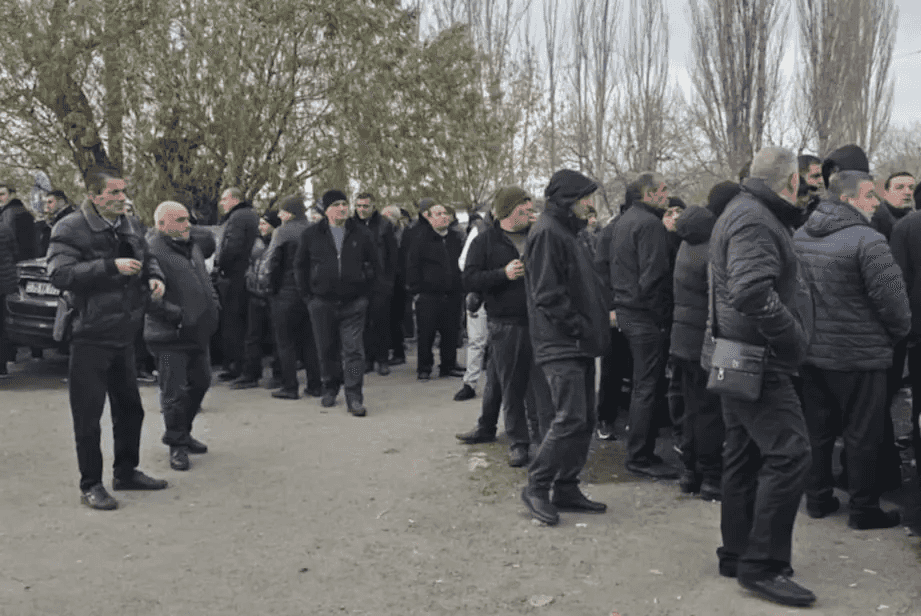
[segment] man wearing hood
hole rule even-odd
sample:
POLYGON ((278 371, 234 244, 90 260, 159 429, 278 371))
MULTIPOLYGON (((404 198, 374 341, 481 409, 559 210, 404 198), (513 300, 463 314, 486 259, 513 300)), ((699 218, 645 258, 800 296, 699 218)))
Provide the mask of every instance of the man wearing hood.
POLYGON ((832 459, 836 436, 844 434, 850 513, 849 524, 853 529, 888 528, 901 522, 898 511, 884 512, 880 507, 881 486, 877 480, 877 462, 884 435, 887 369, 892 365, 893 346, 909 333, 911 314, 900 268, 896 265, 885 237, 868 222, 879 205, 871 176, 861 171, 845 171, 832 174, 826 197, 793 239, 807 280, 814 286, 815 334, 803 366, 803 407, 812 447, 812 465, 806 483, 807 511, 812 518, 822 518, 837 510, 840 504, 833 494, 832 459))
POLYGON ((883 200, 871 218, 871 225, 889 240, 891 236, 894 225, 908 214, 914 210, 915 205, 914 201, 915 179, 908 171, 898 171, 890 175, 883 184, 883 200))
POLYGON ((531 342, 535 361, 542 370, 549 386, 554 414, 552 420, 542 418, 541 425, 550 424, 528 472, 528 485, 522 490, 522 500, 534 518, 551 526, 559 521, 559 509, 601 513, 607 509, 605 504, 589 500, 579 489, 579 475, 586 462, 595 423, 595 358, 603 355, 609 342, 610 299, 594 268, 592 257, 576 236, 585 226, 598 184, 579 173, 563 169, 554 174, 545 190, 546 208, 529 232, 523 261, 531 342))
POLYGON ((16 261, 28 260, 39 256, 36 252, 35 219, 31 213, 19 199, 15 197, 16 191, 15 186, 10 182, 0 183, 0 224, 4 224, 13 232, 16 242, 16 261))
POLYGON ((740 194, 731 201, 715 225, 710 241, 709 256, 713 297, 701 359, 703 369, 710 371, 714 336, 768 348, 760 398, 752 403, 724 394, 721 398, 725 428, 721 515, 722 546, 718 550, 720 575, 737 578, 740 585, 760 595, 784 605, 807 606, 815 602, 815 594, 790 579, 793 527, 810 462, 810 446, 805 421, 792 380, 806 354, 812 327, 808 289, 801 278, 791 232, 802 214, 795 204, 799 182, 796 157, 790 150, 766 146, 755 155, 740 194))
POLYGON ((215 265, 219 274, 218 281, 222 305, 221 324, 223 360, 224 371, 217 376, 222 381, 233 381, 241 375, 246 331, 248 300, 245 284, 245 276, 252 248, 258 235, 259 217, 249 202, 244 200, 243 192, 237 187, 225 189, 220 200, 220 207, 223 214, 223 231, 215 265))
POLYGON ((705 333, 709 301, 707 272, 709 244, 714 224, 727 205, 742 189, 737 183, 727 181, 715 185, 710 191, 706 208, 696 207, 687 208, 676 221, 676 232, 684 239, 678 250, 674 272, 674 311, 671 339, 670 352, 679 369, 681 390, 685 403, 680 450, 683 467, 679 484, 684 493, 699 493, 703 500, 721 500, 722 450, 724 427, 719 396, 706 391, 707 373, 699 366, 705 333))
POLYGON ((611 255, 611 286, 613 290, 613 304, 617 323, 628 340, 633 360, 633 391, 631 396, 626 468, 632 473, 660 479, 678 478, 678 472, 654 453, 658 428, 656 419, 667 407, 664 384, 669 325, 672 315, 672 272, 669 234, 662 219, 669 206, 669 193, 663 178, 654 172, 641 173, 628 187, 632 205, 620 218, 614 230, 611 255))

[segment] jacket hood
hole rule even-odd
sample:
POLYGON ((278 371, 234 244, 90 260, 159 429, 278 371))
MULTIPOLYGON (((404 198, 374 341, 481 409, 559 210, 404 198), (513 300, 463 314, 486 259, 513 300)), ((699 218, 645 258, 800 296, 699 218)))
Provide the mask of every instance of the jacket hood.
POLYGON ((843 229, 854 226, 870 226, 869 221, 854 207, 846 203, 838 201, 822 200, 807 221, 803 228, 806 233, 812 237, 826 237, 843 229))
POLYGON ((690 244, 696 245, 708 241, 710 237, 716 221, 716 216, 706 208, 702 207, 688 207, 678 218, 676 224, 676 231, 677 235, 690 244))
POLYGON ((770 189, 762 179, 754 178, 748 178, 742 183, 743 192, 749 193, 761 202, 787 227, 795 227, 801 220, 801 210, 791 203, 785 200, 774 191, 770 189))
POLYGON ((545 213, 554 217, 575 234, 587 225, 587 222, 580 219, 573 214, 571 208, 577 201, 595 192, 598 187, 596 183, 579 172, 563 169, 553 175, 544 192, 547 203, 545 213))
POLYGON ((7 202, 0 210, 4 210, 8 208, 25 207, 22 201, 18 198, 14 197, 7 202))

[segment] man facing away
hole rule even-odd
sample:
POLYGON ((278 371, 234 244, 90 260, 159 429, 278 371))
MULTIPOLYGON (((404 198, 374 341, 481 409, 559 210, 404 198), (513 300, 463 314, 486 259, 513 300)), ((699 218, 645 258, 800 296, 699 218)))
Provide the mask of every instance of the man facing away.
POLYGON ((158 300, 165 294, 163 275, 145 240, 143 227, 135 218, 124 215, 126 182, 115 169, 91 169, 86 176, 87 199, 80 210, 60 221, 53 229, 49 249, 49 273, 52 284, 71 295, 75 310, 68 376, 69 394, 75 434, 82 502, 90 508, 110 510, 118 506, 102 484, 102 456, 100 446, 100 420, 108 394, 113 424, 115 490, 158 490, 167 487, 167 481, 154 479, 137 470, 142 423, 144 413, 136 379, 134 343, 150 299, 158 300))
POLYGON ((154 213, 156 229, 151 235, 150 250, 163 272, 167 290, 164 296, 152 302, 145 317, 144 340, 157 362, 161 406, 165 427, 162 442, 170 448, 170 468, 181 471, 190 469, 189 453, 200 454, 207 452, 207 446, 191 436, 193 422, 211 382, 209 342, 218 325, 219 304, 205 264, 204 252, 200 244, 214 241, 210 232, 191 228, 188 209, 176 202, 166 201, 159 205, 154 213))

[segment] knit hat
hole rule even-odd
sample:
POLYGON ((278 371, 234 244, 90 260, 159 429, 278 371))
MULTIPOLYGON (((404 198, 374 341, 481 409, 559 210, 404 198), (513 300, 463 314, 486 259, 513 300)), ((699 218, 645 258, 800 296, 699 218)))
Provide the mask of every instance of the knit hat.
POLYGON ((341 191, 333 189, 328 191, 323 194, 321 202, 321 206, 324 211, 331 205, 340 201, 348 201, 346 195, 341 191))
POLYGON ((274 228, 278 228, 281 224, 280 218, 276 210, 268 210, 260 217, 264 220, 274 228))
POLYGON ((580 173, 569 169, 563 169, 554 173, 544 191, 544 195, 548 202, 555 204, 559 207, 568 208, 580 200, 592 194, 598 189, 598 185, 592 180, 580 173))
POLYGON ((435 200, 431 198, 424 198, 419 201, 418 206, 418 211, 420 215, 429 209, 437 204, 435 200))
POLYGON ((499 189, 494 197, 493 208, 496 220, 502 220, 510 216, 517 206, 531 199, 530 195, 520 187, 514 186, 507 186, 499 189))
POLYGON ((306 208, 302 195, 294 194, 284 197, 281 201, 278 207, 279 211, 285 211, 291 214, 296 218, 304 218, 306 215, 306 208))
POLYGON ((706 207, 714 216, 719 217, 722 213, 729 202, 741 192, 741 188, 739 184, 729 181, 724 181, 714 185, 710 190, 706 207))
POLYGON ((684 211, 687 207, 686 203, 679 197, 670 197, 668 201, 668 209, 674 208, 678 208, 684 211))
POLYGON ((825 187, 828 188, 830 175, 836 171, 846 171, 850 170, 870 173, 868 158, 862 149, 856 145, 848 145, 837 149, 827 156, 822 165, 822 174, 825 187))

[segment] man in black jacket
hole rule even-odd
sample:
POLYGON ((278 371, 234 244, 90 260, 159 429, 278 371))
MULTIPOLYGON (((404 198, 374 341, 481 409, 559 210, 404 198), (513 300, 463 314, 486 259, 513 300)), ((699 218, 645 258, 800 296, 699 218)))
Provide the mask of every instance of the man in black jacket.
POLYGON ((883 201, 873 215, 871 221, 872 226, 889 240, 894 226, 901 219, 914 210, 914 199, 915 179, 909 172, 899 171, 890 175, 883 184, 883 201))
POLYGON ((218 283, 222 308, 221 318, 223 363, 224 369, 217 377, 222 381, 232 381, 240 376, 242 369, 244 340, 246 332, 248 297, 245 286, 245 276, 252 247, 258 235, 259 216, 248 201, 244 201, 242 191, 237 187, 225 189, 220 201, 220 206, 224 215, 221 242, 216 258, 216 268, 219 274, 218 283))
POLYGON ((629 342, 633 361, 633 390, 630 405, 627 468, 632 473, 663 479, 677 478, 678 472, 654 453, 658 428, 656 419, 666 408, 664 380, 670 320, 672 312, 672 272, 669 234, 662 221, 669 204, 669 193, 664 180, 656 173, 642 173, 627 189, 633 200, 630 207, 619 219, 613 233, 610 266, 611 284, 616 322, 629 342))
POLYGON ((36 221, 35 226, 36 233, 37 253, 38 256, 46 256, 50 240, 51 230, 55 224, 69 214, 75 211, 74 207, 69 201, 65 193, 60 190, 54 190, 45 197, 44 220, 36 221))
POLYGON ((302 234, 295 262, 295 273, 298 289, 307 304, 319 354, 323 393, 321 404, 326 408, 334 405, 339 389, 343 384, 348 411, 355 416, 363 416, 367 413, 363 401, 363 379, 365 368, 363 333, 369 298, 380 283, 378 253, 369 229, 349 217, 349 207, 345 194, 338 190, 329 190, 321 197, 326 219, 307 228, 302 234))
POLYGON ((16 192, 15 187, 11 182, 0 183, 0 224, 6 225, 14 234, 16 241, 16 253, 17 261, 27 260, 39 256, 36 251, 35 220, 32 214, 19 199, 15 197, 16 192))
POLYGON ((732 200, 714 227, 709 249, 715 309, 710 311, 701 364, 709 372, 713 350, 712 336, 769 347, 760 399, 752 403, 725 395, 721 396, 726 433, 723 454, 723 489, 721 513, 722 546, 718 551, 720 573, 767 598, 786 605, 805 606, 815 602, 814 594, 791 580, 792 531, 810 461, 810 448, 805 421, 792 381, 805 356, 812 327, 809 291, 800 275, 792 238, 792 227, 800 221, 800 211, 795 205, 798 186, 797 158, 788 150, 768 146, 757 153, 739 196, 732 200))
POLYGON ((164 296, 152 302, 145 317, 144 340, 156 360, 159 373, 160 402, 165 426, 162 442, 169 447, 171 469, 182 471, 190 468, 189 453, 198 454, 207 452, 207 447, 191 435, 193 421, 211 382, 209 342, 218 325, 219 304, 205 264, 205 258, 200 243, 210 241, 213 245, 213 236, 206 230, 193 229, 190 224, 188 210, 178 202, 166 201, 159 205, 154 214, 156 229, 151 235, 150 250, 162 270, 167 290, 164 296))
POLYGON ((578 172, 562 169, 554 174, 545 190, 546 209, 530 230, 523 260, 531 342, 535 361, 542 369, 551 393, 553 418, 541 418, 541 424, 550 426, 529 469, 527 486, 522 492, 522 500, 534 518, 551 526, 559 521, 559 508, 598 513, 606 511, 606 504, 589 500, 579 489, 579 475, 586 462, 595 423, 595 358, 603 354, 609 341, 610 299, 594 268, 591 256, 577 236, 588 218, 589 208, 593 207, 597 184, 578 172))
POLYGON ((426 380, 430 378, 434 360, 432 349, 436 331, 440 334, 440 357, 439 376, 463 377, 464 371, 458 367, 456 362, 461 313, 463 306, 463 291, 459 261, 463 243, 459 235, 449 229, 451 217, 447 209, 428 197, 420 201, 419 207, 420 213, 418 227, 412 232, 407 252, 407 289, 410 296, 417 296, 415 305, 418 333, 417 358, 417 376, 419 380, 426 380))
POLYGON ((812 518, 825 517, 839 508, 838 499, 833 496, 832 457, 836 436, 843 432, 847 465, 847 484, 850 495, 850 526, 855 529, 888 528, 901 522, 898 511, 884 512, 878 503, 882 490, 877 478, 877 462, 883 440, 886 396, 886 370, 891 366, 894 345, 909 333, 911 316, 902 276, 884 236, 870 226, 869 220, 879 204, 870 175, 854 170, 832 174, 827 196, 795 236, 796 249, 806 277, 815 290, 815 334, 801 372, 804 378, 803 407, 812 446, 812 467, 806 483, 807 511, 812 518))
POLYGON ((389 363, 390 337, 390 312, 398 260, 396 239, 393 226, 381 213, 375 210, 371 193, 365 192, 357 196, 354 219, 359 223, 366 226, 371 233, 378 251, 381 268, 380 279, 370 299, 364 331, 364 341, 366 361, 366 372, 376 368, 378 374, 385 376, 390 373, 389 363))
POLYGON ((306 383, 305 394, 315 397, 321 395, 321 368, 308 308, 297 282, 297 257, 304 232, 308 227, 305 203, 300 195, 291 195, 283 199, 279 206, 279 214, 282 224, 274 233, 262 263, 259 278, 268 291, 272 312, 272 321, 281 374, 281 389, 272 392, 273 397, 281 399, 298 399, 297 360, 302 359, 306 373, 306 383))
POLYGON ((93 169, 86 176, 87 201, 81 208, 58 223, 52 231, 49 253, 49 273, 52 284, 71 295, 75 314, 73 322, 68 379, 83 503, 94 509, 116 509, 117 503, 103 487, 100 441, 100 421, 107 393, 111 409, 115 458, 113 489, 118 490, 152 490, 165 488, 168 482, 151 478, 137 470, 142 423, 144 413, 136 379, 134 344, 137 333, 142 327, 145 310, 150 300, 162 298, 166 290, 162 273, 155 258, 150 255, 143 228, 136 218, 124 216, 126 183, 115 170, 93 169))

